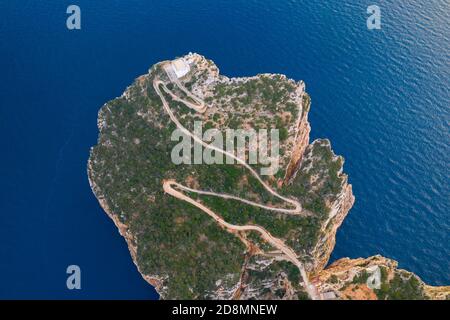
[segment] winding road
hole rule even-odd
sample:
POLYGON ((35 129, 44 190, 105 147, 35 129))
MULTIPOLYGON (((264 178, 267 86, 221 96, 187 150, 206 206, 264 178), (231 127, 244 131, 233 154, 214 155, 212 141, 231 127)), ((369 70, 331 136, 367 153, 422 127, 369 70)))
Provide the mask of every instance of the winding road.
POLYGON ((243 231, 254 231, 259 233, 263 239, 269 243, 283 254, 286 259, 296 265, 299 270, 302 277, 305 289, 311 299, 315 300, 321 298, 314 286, 310 284, 304 267, 297 257, 296 253, 280 239, 273 236, 266 230, 262 227, 254 225, 247 225, 241 226, 228 223, 223 218, 201 203, 193 199, 176 189, 182 190, 199 194, 213 196, 240 201, 244 203, 272 211, 281 212, 286 214, 305 215, 299 202, 293 199, 287 198, 279 194, 274 190, 243 160, 237 157, 233 154, 217 147, 206 143, 188 130, 181 124, 170 108, 169 104, 160 90, 160 86, 173 99, 200 113, 207 111, 203 100, 189 92, 180 82, 171 68, 170 63, 166 63, 163 67, 171 82, 175 84, 188 96, 197 103, 189 102, 177 96, 168 88, 164 82, 156 78, 153 80, 153 86, 172 122, 174 122, 178 129, 205 147, 221 153, 234 159, 240 164, 246 167, 264 187, 267 191, 276 197, 294 206, 294 209, 288 209, 272 207, 231 195, 193 189, 180 184, 173 180, 167 180, 163 181, 163 188, 166 193, 176 198, 189 203, 195 206, 203 211, 213 218, 217 223, 232 233, 243 231))

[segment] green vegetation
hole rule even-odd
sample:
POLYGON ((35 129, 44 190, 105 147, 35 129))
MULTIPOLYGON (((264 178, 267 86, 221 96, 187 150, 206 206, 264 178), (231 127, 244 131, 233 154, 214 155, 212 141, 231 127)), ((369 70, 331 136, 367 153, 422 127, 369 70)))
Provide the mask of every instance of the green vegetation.
POLYGON ((394 277, 390 282, 383 281, 380 289, 376 289, 374 290, 379 300, 383 300, 387 299, 392 300, 423 300, 427 298, 423 291, 423 288, 420 283, 416 276, 412 274, 406 275, 402 275, 401 272, 396 272, 394 277))
POLYGON ((333 274, 332 276, 331 274, 330 280, 329 278, 330 283, 335 284, 339 282, 339 280, 337 276, 333 274))
POLYGON ((364 270, 354 276, 352 283, 355 284, 363 284, 367 283, 367 281, 370 276, 370 274, 365 270, 364 270))

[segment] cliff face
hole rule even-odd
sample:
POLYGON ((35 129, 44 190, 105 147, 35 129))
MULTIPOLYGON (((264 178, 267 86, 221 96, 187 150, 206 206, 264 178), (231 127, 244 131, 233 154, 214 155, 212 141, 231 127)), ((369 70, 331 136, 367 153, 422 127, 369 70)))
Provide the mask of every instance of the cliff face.
POLYGON ((283 182, 287 184, 291 183, 300 166, 302 159, 306 149, 309 144, 310 132, 311 128, 308 119, 308 113, 310 105, 310 100, 308 95, 304 93, 305 98, 302 101, 302 112, 299 118, 296 135, 295 141, 292 150, 290 160, 288 164, 283 182))
POLYGON ((312 253, 313 259, 313 263, 310 269, 312 273, 322 270, 327 264, 335 245, 336 239, 336 234, 337 230, 341 225, 354 203, 355 198, 352 192, 352 186, 347 183, 347 179, 346 176, 342 189, 337 198, 331 205, 330 213, 328 218, 322 225, 319 239, 312 253))
POLYGON ((309 134, 311 131, 311 127, 308 121, 308 113, 304 112, 300 119, 299 123, 297 127, 297 134, 292 151, 291 158, 288 165, 284 179, 284 183, 287 184, 291 182, 295 174, 299 167, 306 149, 309 143, 309 134))
POLYGON ((166 299, 303 299, 308 298, 299 268, 256 233, 251 231, 230 231, 218 225, 207 215, 197 208, 165 193, 161 184, 169 179, 182 183, 191 188, 235 196, 279 208, 287 206, 261 188, 259 182, 239 164, 209 165, 175 164, 170 157, 176 142, 172 135, 176 127, 164 109, 160 98, 154 88, 155 81, 166 82, 172 91, 165 93, 173 112, 187 129, 192 131, 194 121, 200 121, 208 127, 225 133, 227 129, 276 128, 280 130, 280 172, 261 178, 285 196, 300 201, 303 212, 299 215, 282 214, 237 202, 198 194, 197 201, 219 214, 227 222, 234 225, 258 225, 295 253, 299 263, 306 269, 321 298, 348 299, 403 298, 408 294, 424 298, 445 298, 449 288, 433 288, 425 285, 415 277, 397 270, 395 262, 378 256, 366 259, 341 259, 324 270, 335 244, 336 232, 354 203, 352 188, 343 172, 343 158, 334 154, 329 140, 319 139, 309 143, 310 126, 308 119, 310 100, 302 81, 296 82, 282 75, 264 74, 243 78, 230 78, 220 75, 219 70, 213 62, 197 54, 189 54, 183 58, 190 71, 175 83, 162 69, 166 62, 154 65, 146 75, 139 77, 121 96, 105 104, 99 112, 98 125, 100 133, 97 145, 92 148, 88 164, 88 174, 90 185, 100 204, 127 242, 133 260, 142 276, 166 299), (376 291, 364 286, 365 268, 379 266, 385 275, 383 290, 376 291), (205 102, 206 113, 194 113, 178 102, 180 97, 185 96, 188 90, 205 102), (391 288, 399 289, 403 295, 396 294, 391 288))

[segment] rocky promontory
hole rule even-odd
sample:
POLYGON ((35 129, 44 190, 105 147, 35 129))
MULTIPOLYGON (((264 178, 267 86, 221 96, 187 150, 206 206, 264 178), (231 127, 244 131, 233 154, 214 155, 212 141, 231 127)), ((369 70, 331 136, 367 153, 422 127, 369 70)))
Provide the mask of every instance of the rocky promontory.
MULTIPOLYGON (((145 74, 136 79, 121 96, 107 103, 100 109, 98 117, 99 136, 97 145, 92 148, 88 164, 88 175, 91 187, 100 204, 116 225, 127 242, 132 258, 143 277, 156 288, 163 299, 344 299, 446 299, 450 293, 449 287, 430 288, 413 274, 397 268, 396 262, 379 256, 362 259, 340 259, 325 269, 335 244, 336 232, 354 203, 352 188, 343 172, 344 158, 335 155, 328 140, 320 139, 310 142, 308 115, 311 102, 303 81, 295 81, 279 74, 261 74, 251 77, 231 78, 221 75, 213 62, 198 54, 189 54, 176 60, 157 63, 145 74), (244 166, 238 164, 175 163, 171 156, 181 137, 173 137, 177 127, 173 116, 189 131, 194 132, 196 122, 202 122, 205 131, 212 128, 225 135, 228 129, 279 130, 279 157, 276 162, 279 168, 271 174, 261 175, 262 183, 244 166), (256 226, 276 240, 270 242, 253 229, 232 229, 219 224, 198 207, 206 207, 232 226, 256 226), (164 192, 163 182, 176 181, 185 187, 184 194, 193 200, 191 204, 164 192), (302 203, 301 214, 285 214, 289 208, 279 197, 302 203), (186 107, 197 102, 202 100, 205 111, 201 113, 186 107), (280 247, 287 248, 295 254, 295 261, 280 251, 280 247), (372 286, 373 273, 379 274, 380 283, 372 286), (170 104, 172 115, 164 107, 161 96, 170 104), (217 197, 213 194, 229 194, 232 198, 217 197), (159 82, 166 86, 158 94, 159 82), (247 199, 248 204, 236 199, 247 199), (306 270, 307 280, 301 275, 306 270), (264 204, 259 206, 248 203, 264 204)), ((250 166, 258 173, 266 164, 256 163, 250 166)), ((249 141, 246 151, 251 149, 249 141)))

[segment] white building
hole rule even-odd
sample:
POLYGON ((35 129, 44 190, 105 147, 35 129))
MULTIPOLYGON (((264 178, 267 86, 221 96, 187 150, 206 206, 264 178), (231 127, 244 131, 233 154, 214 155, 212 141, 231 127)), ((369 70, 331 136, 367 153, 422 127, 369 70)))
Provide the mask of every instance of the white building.
POLYGON ((182 57, 171 62, 173 69, 178 79, 179 78, 180 78, 187 74, 190 70, 190 68, 188 64, 182 57))

